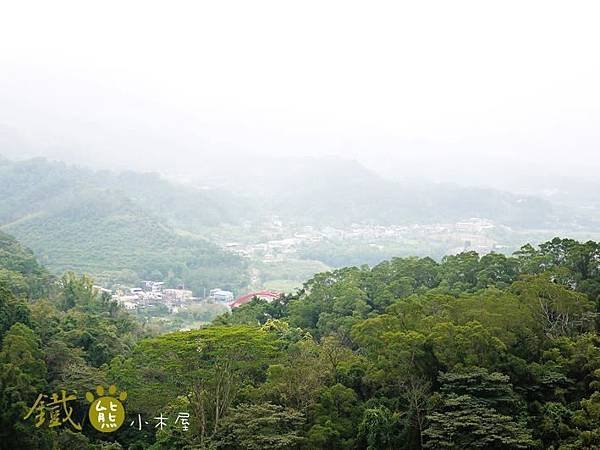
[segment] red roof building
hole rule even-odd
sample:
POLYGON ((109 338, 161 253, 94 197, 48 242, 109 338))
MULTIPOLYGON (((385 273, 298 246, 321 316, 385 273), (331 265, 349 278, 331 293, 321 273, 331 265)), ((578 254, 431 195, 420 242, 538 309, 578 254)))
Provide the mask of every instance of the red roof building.
POLYGON ((271 302, 279 297, 283 294, 281 292, 273 290, 263 290, 260 291, 249 293, 239 297, 229 304, 230 308, 235 308, 240 306, 251 301, 255 297, 271 302))

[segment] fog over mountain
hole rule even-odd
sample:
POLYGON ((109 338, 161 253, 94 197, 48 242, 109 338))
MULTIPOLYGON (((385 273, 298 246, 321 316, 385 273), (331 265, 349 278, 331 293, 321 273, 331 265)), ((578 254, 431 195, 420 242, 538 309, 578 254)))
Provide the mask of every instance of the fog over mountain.
POLYGON ((600 3, 592 0, 416 1, 303 0, 140 1, 18 0, 0 5, 0 449, 407 450, 448 449, 600 449, 600 26, 600 3))
MULTIPOLYGON (((103 234, 130 236, 128 252, 141 254, 122 263, 118 277, 127 278, 123 270, 143 271, 138 262, 155 253, 157 242, 166 242, 188 271, 174 270, 183 281, 196 264, 184 253, 192 235, 203 254, 218 254, 217 249, 253 257, 252 278, 297 280, 328 265, 375 263, 387 257, 412 254, 437 256, 466 250, 511 252, 527 241, 535 243, 560 235, 595 240, 599 229, 600 61, 593 56, 600 34, 592 13, 598 9, 593 2, 575 2, 567 8, 551 2, 508 2, 495 6, 472 2, 402 5, 391 2, 368 6, 352 2, 306 2, 299 6, 277 2, 162 5, 106 2, 96 7, 68 1, 36 6, 21 2, 5 8, 0 19, 0 114, 1 196, 16 199, 3 205, 1 228, 16 235, 58 270, 66 266, 61 224, 74 216, 71 260, 79 261, 79 249, 89 245, 89 255, 122 254, 118 241, 108 242, 103 234), (282 258, 294 269, 271 271, 260 264, 279 264, 282 258), (46 228, 55 223, 58 239, 47 239, 46 228), (87 239, 87 229, 95 229, 95 239, 87 239), (19 189, 24 174, 29 183, 19 189), (200 248, 206 241, 217 246, 200 248)), ((112 267, 101 257, 71 267, 95 267, 102 276, 112 267)))
POLYGON ((156 171, 194 178, 212 174, 257 171, 265 164, 282 167, 293 165, 295 158, 333 156, 355 160, 389 179, 428 180, 499 188, 518 192, 559 194, 571 188, 574 176, 597 189, 600 106, 600 61, 593 56, 600 34, 594 20, 598 7, 592 2, 572 2, 569 7, 553 2, 504 2, 500 5, 465 2, 400 5, 393 2, 372 6, 351 2, 309 2, 293 6, 277 2, 200 4, 192 3, 169 8, 153 3, 104 3, 93 7, 76 2, 54 2, 45 5, 19 2, 3 8, 0 25, 0 153, 10 157, 43 156, 97 167, 156 171))

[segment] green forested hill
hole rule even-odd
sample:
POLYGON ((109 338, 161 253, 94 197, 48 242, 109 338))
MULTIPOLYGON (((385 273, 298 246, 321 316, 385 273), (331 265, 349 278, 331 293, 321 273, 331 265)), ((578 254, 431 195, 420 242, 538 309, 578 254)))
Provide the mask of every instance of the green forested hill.
POLYGON ((38 263, 32 251, 22 246, 15 238, 0 231, 0 283, 10 290, 14 295, 25 295, 28 297, 37 297, 48 291, 52 277, 45 268, 38 263))
MULTIPOLYGON (((481 257, 474 251, 446 257, 439 263, 429 258, 395 258, 373 267, 351 267, 316 275, 297 293, 270 304, 257 299, 218 321, 221 325, 262 324, 262 330, 274 330, 284 342, 280 360, 268 366, 266 383, 247 378, 249 384, 259 386, 251 402, 234 408, 215 433, 210 433, 219 445, 237 440, 244 442, 230 448, 250 448, 269 436, 264 430, 258 438, 238 423, 262 408, 261 417, 274 419, 276 413, 264 411, 270 403, 304 414, 304 433, 296 440, 298 448, 331 449, 557 449, 600 449, 600 346, 598 313, 600 309, 600 244, 557 238, 536 248, 526 245, 512 257, 492 253, 481 257)), ((166 340, 152 351, 166 351, 166 340)), ((289 427, 287 438, 294 438, 289 427)))
MULTIPOLYGON (((100 367, 118 355, 127 353, 137 339, 147 334, 136 321, 107 297, 99 295, 92 285, 92 280, 86 276, 78 277, 71 273, 60 278, 52 277, 34 258, 32 252, 20 245, 15 239, 0 232, 0 449, 24 449, 87 448, 80 445, 81 440, 65 429, 54 431, 48 428, 31 426, 23 418, 38 395, 51 391, 58 392, 66 386, 70 392, 80 392, 106 380, 100 367)), ((79 401, 69 405, 78 416, 84 409, 84 404, 79 401)))
POLYGON ((45 265, 58 275, 68 269, 92 274, 101 281, 132 281, 146 277, 164 279, 173 284, 182 282, 198 291, 218 285, 236 290, 244 283, 244 266, 238 258, 225 253, 201 237, 188 233, 184 235, 175 227, 182 224, 191 226, 206 225, 229 221, 233 211, 232 199, 217 197, 210 199, 207 193, 192 193, 185 189, 174 186, 154 175, 116 174, 95 172, 39 159, 16 163, 4 161, 0 165, 0 195, 4 200, 0 206, 0 221, 5 231, 19 238, 35 251, 45 265))
POLYGON ((248 208, 242 199, 222 191, 196 189, 172 183, 152 173, 97 171, 40 158, 15 162, 0 158, 0 193, 4 201, 0 205, 0 221, 5 224, 41 210, 59 208, 66 202, 78 198, 83 193, 109 191, 126 197, 143 210, 155 212, 172 225, 189 227, 193 225, 207 226, 225 223, 238 223, 247 213, 248 208))
MULTIPOLYGON (((316 275, 300 291, 270 303, 257 298, 201 329, 153 336, 109 299, 96 293, 89 278, 70 275, 51 281, 54 291, 30 296, 12 293, 0 279, 0 449, 56 449, 198 449, 251 450, 265 448, 307 450, 517 449, 592 450, 600 447, 600 307, 600 244, 558 238, 535 247, 527 245, 512 256, 468 252, 435 261, 429 258, 395 258, 372 267, 349 267, 316 275), (126 391, 127 422, 115 434, 96 433, 85 419, 88 406, 82 393, 113 384, 126 391), (39 393, 60 392, 61 388, 78 394, 71 404, 74 419, 84 425, 80 432, 68 425, 34 427, 34 419, 23 419, 39 393), (189 428, 185 430, 174 421, 179 413, 189 414, 189 428), (170 418, 162 432, 155 427, 158 415, 170 418), (140 417, 140 430, 127 424, 140 417)), ((43 282, 43 271, 15 241, 2 235, 2 247, 10 250, 0 259, 0 268, 24 276, 40 272, 36 282, 43 282)))

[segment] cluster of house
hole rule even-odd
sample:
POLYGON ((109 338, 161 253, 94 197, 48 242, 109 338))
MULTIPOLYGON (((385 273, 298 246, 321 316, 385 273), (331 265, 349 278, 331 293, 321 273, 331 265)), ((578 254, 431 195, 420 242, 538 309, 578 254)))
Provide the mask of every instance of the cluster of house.
MULTIPOLYGON (((165 288, 165 282, 147 281, 143 281, 140 287, 124 289, 117 289, 115 292, 109 291, 116 302, 127 310, 136 310, 159 305, 163 305, 169 308, 170 312, 175 313, 193 302, 209 302, 221 304, 231 309, 239 306, 250 301, 256 297, 271 302, 282 294, 278 291, 266 290, 254 292, 235 298, 233 292, 225 290, 219 288, 211 289, 207 297, 201 298, 193 296, 193 292, 182 287, 177 289, 165 288)), ((104 291, 108 290, 100 288, 104 291)))
POLYGON ((144 281, 141 286, 127 289, 117 289, 112 297, 122 306, 128 310, 135 310, 162 304, 166 306, 171 310, 176 310, 183 305, 187 303, 200 300, 193 296, 193 292, 184 288, 172 289, 164 287, 164 282, 144 281))
POLYGON ((487 253, 495 248, 495 241, 488 236, 488 232, 496 227, 492 221, 481 218, 472 218, 454 223, 395 225, 354 224, 344 227, 338 228, 330 226, 318 227, 308 226, 296 227, 292 225, 286 226, 278 219, 263 224, 262 228, 266 230, 273 230, 273 234, 289 237, 261 242, 246 243, 238 242, 228 242, 222 243, 223 248, 242 257, 258 259, 264 263, 272 263, 296 257, 303 247, 314 245, 324 241, 345 241, 362 242, 381 249, 390 242, 395 242, 400 239, 417 240, 426 242, 431 240, 447 242, 456 242, 459 247, 451 249, 450 254, 457 253, 464 250, 462 243, 470 241, 470 249, 476 250, 481 253, 487 253))

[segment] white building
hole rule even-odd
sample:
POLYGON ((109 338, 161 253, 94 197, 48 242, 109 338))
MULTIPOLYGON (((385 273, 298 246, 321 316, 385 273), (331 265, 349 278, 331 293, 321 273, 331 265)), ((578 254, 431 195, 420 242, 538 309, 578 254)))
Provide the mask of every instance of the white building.
POLYGON ((234 298, 234 296, 232 292, 220 289, 221 288, 218 288, 210 290, 210 296, 214 301, 226 303, 231 302, 234 298))
POLYGON ((193 292, 191 290, 177 289, 163 289, 163 298, 167 301, 179 301, 179 302, 192 300, 193 296, 193 292))

